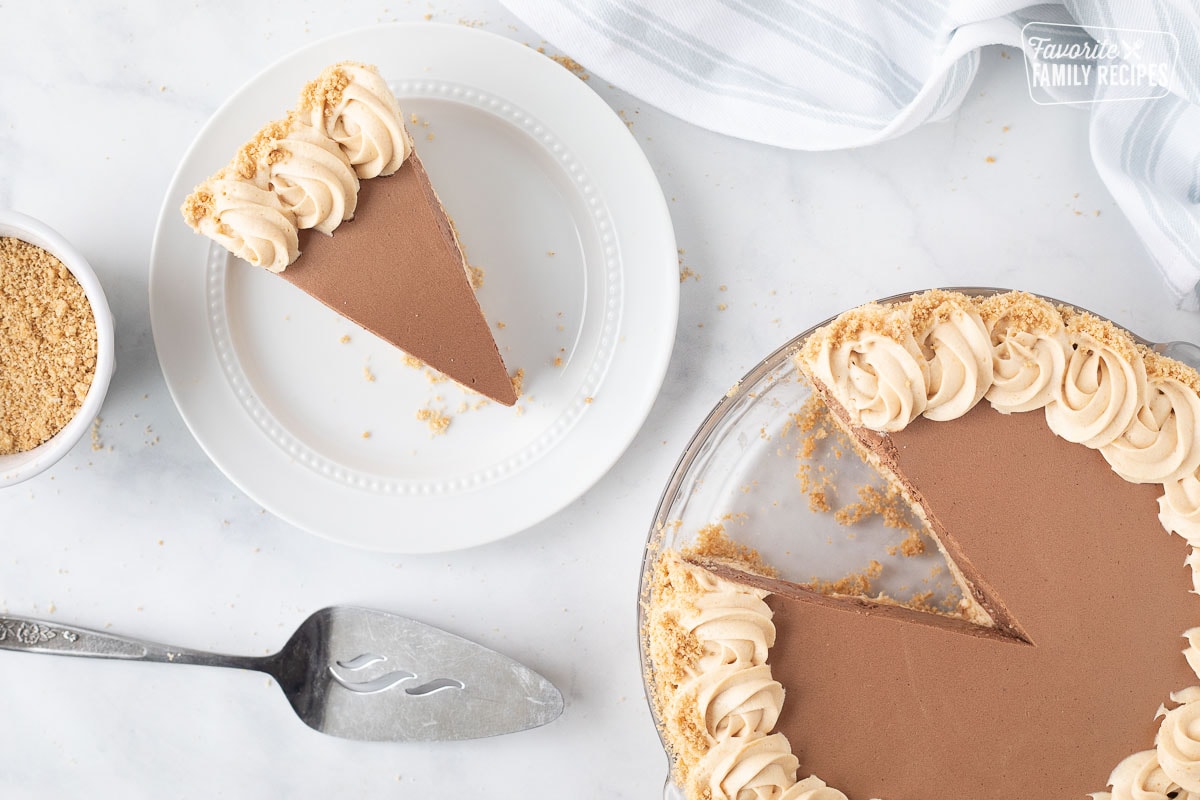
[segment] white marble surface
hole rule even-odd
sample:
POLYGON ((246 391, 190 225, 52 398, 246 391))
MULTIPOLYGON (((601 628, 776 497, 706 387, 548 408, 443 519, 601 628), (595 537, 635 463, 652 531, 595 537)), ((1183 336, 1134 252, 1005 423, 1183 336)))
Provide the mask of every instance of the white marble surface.
POLYGON ((117 321, 118 365, 100 425, 101 451, 85 441, 51 471, 0 494, 0 609, 199 647, 253 654, 273 650, 308 612, 330 603, 354 603, 401 611, 500 649, 546 674, 567 697, 564 716, 548 727, 494 739, 448 744, 361 744, 320 736, 298 723, 278 691, 261 674, 0 654, 0 772, 4 797, 126 796, 203 797, 656 797, 667 768, 643 697, 635 629, 636 591, 643 543, 660 491, 695 426, 731 384, 771 348, 832 313, 870 298, 933 285, 1000 285, 1042 291, 1103 313, 1153 339, 1200 339, 1200 317, 1177 311, 1089 162, 1085 114, 1030 102, 1018 54, 988 51, 975 91, 958 114, 892 143, 861 151, 815 154, 785 152, 712 135, 649 108, 593 75, 587 84, 629 120, 668 197, 683 264, 697 276, 683 282, 676 349, 659 401, 627 454, 588 494, 542 524, 499 543, 452 554, 404 558, 352 550, 301 532, 263 512, 210 463, 183 424, 162 380, 149 324, 146 269, 158 210, 176 164, 208 116, 241 84, 275 59, 328 34, 395 19, 471 25, 560 53, 490 0, 337 4, 305 9, 281 0, 174 4, 0 2, 0 204, 37 217, 66 235, 90 258, 107 290, 117 321))

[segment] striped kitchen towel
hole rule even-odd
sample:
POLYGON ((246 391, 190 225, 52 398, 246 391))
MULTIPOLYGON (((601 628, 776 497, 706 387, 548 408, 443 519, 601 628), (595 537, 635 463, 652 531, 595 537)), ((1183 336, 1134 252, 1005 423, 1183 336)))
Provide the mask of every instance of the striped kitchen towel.
POLYGON ((1200 310, 1200 13, 1194 0, 1066 0, 1062 4, 1033 5, 1015 0, 546 0, 501 0, 509 9, 556 46, 611 84, 686 121, 724 134, 786 148, 824 150, 864 146, 890 139, 957 110, 980 66, 980 47, 996 43, 1025 49, 1031 92, 1042 102, 1067 102, 1090 113, 1090 147, 1097 170, 1135 229, 1181 307, 1200 310))

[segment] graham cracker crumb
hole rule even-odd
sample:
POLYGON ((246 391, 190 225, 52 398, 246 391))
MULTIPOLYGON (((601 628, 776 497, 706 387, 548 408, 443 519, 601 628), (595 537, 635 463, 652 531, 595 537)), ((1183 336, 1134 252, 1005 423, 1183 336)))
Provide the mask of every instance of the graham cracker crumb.
POLYGON ((1086 312, 1068 308, 1060 309, 1067 326, 1067 332, 1073 343, 1085 347, 1089 339, 1109 348, 1131 364, 1142 361, 1142 353, 1138 346, 1128 333, 1114 324, 1086 312))
POLYGON ((76 415, 94 379, 97 355, 97 329, 90 304, 78 281, 60 260, 42 248, 12 237, 0 237, 0 434, 0 455, 29 451, 51 438, 76 415))
POLYGON ((447 431, 453 419, 442 411, 427 407, 418 410, 416 414, 417 419, 426 423, 432 435, 437 436, 444 435, 447 431))
POLYGON ((525 372, 523 368, 518 368, 515 374, 510 377, 514 393, 519 397, 521 395, 525 376, 525 372))
POLYGON ((351 83, 351 77, 340 67, 353 62, 342 62, 325 68, 317 78, 305 85, 301 92, 297 106, 302 110, 321 109, 323 117, 331 117, 336 107, 340 104, 344 90, 351 83))
POLYGON ((1170 381, 1175 381, 1187 387, 1194 392, 1200 393, 1200 373, 1188 365, 1157 353, 1149 349, 1139 346, 1146 366, 1147 377, 1152 386, 1155 382, 1170 381))
POLYGON ((737 542, 730 538, 723 523, 711 523, 700 528, 690 546, 681 549, 681 554, 688 559, 704 559, 737 565, 745 571, 774 578, 777 573, 763 559, 755 549, 737 542))
POLYGON ((484 284, 485 273, 483 268, 473 265, 467 265, 468 276, 471 287, 477 292, 484 284))
POLYGON ((1013 291, 986 297, 979 302, 979 309, 982 317, 989 330, 993 331, 993 342, 996 342, 995 334, 1011 330, 1019 330, 1037 333, 1053 334, 1063 329, 1064 325, 1061 313, 1048 301, 1025 292, 1013 291))
POLYGON ((926 332, 936 324, 951 320, 955 311, 970 313, 976 312, 976 302, 969 297, 956 292, 934 289, 913 296, 908 303, 907 307, 911 322, 911 328, 914 333, 926 332))
POLYGON ((883 565, 878 560, 871 560, 866 568, 860 572, 853 573, 834 581, 816 579, 809 585, 813 590, 827 595, 849 595, 867 597, 871 596, 872 581, 877 580, 883 572, 883 565))
POLYGON ((548 55, 544 47, 540 46, 536 48, 536 52, 546 55, 561 66, 569 70, 582 80, 588 80, 590 77, 583 66, 573 58, 565 55, 548 55))
POLYGON ((815 362, 823 347, 835 349, 850 341, 858 339, 866 332, 872 332, 889 338, 899 343, 903 343, 912 339, 912 326, 904 308, 868 303, 840 316, 808 337, 799 354, 800 359, 809 363, 815 362))

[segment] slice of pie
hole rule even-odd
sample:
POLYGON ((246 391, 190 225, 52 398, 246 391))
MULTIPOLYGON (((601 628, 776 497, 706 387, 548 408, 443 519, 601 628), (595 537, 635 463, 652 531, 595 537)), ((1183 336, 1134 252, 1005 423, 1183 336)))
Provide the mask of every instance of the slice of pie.
POLYGON ((198 186, 183 204, 182 214, 189 225, 251 264, 271 270, 343 316, 466 387, 508 406, 516 402, 516 393, 474 292, 466 260, 455 230, 414 150, 397 101, 375 67, 344 61, 328 68, 304 88, 297 106, 284 119, 268 124, 238 151, 232 162, 198 186))
POLYGON ((1182 364, 1155 354, 1106 321, 1017 292, 980 300, 954 293, 930 291, 896 306, 869 306, 846 313, 811 336, 795 359, 841 426, 924 519, 957 579, 965 600, 961 615, 934 614, 878 598, 831 595, 777 576, 729 540, 711 536, 688 551, 663 553, 652 587, 646 630, 657 714, 681 784, 691 798, 773 797, 782 800, 920 800, 949 796, 990 800, 1103 797, 1159 799, 1200 798, 1200 614, 1194 546, 1200 543, 1195 487, 1200 459, 1200 375, 1182 364))

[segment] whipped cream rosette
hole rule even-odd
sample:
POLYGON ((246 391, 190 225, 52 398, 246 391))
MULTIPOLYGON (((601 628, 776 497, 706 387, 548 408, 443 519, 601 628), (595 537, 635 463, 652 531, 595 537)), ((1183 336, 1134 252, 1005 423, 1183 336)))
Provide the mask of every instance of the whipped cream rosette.
POLYGON ((315 82, 305 89, 301 102, 302 112, 307 112, 309 124, 321 131, 344 151, 359 178, 366 179, 394 174, 411 152, 411 142, 406 132, 392 93, 376 70, 361 64, 345 62, 338 66, 339 74, 335 81, 315 82))
POLYGON ((1113 771, 1109 779, 1110 792, 1099 792, 1091 794, 1094 800, 1193 800, 1194 794, 1184 791, 1167 776, 1158 763, 1156 750, 1146 750, 1133 754, 1122 761, 1113 771))
POLYGON ((937 421, 954 419, 963 415, 982 399, 993 382, 992 348, 989 333, 974 303, 960 294, 935 290, 914 297, 907 309, 916 342, 928 365, 925 417, 937 421))
POLYGON ((697 709, 709 734, 715 739, 738 737, 743 738, 765 735, 775 727, 783 701, 783 687, 772 679, 770 667, 765 664, 747 667, 735 664, 699 672, 694 680, 697 709))
POLYGON ((994 408, 1002 413, 1026 412, 1043 408, 1054 398, 1062 382, 1071 348, 1061 316, 1049 302, 1024 292, 1011 292, 982 299, 980 306, 992 345, 993 379, 984 396, 994 408))
POLYGON ((359 180, 347 157, 338 144, 316 128, 295 120, 284 134, 272 142, 269 150, 263 157, 269 176, 269 183, 285 206, 294 214, 298 229, 313 229, 328 235, 342 222, 353 218, 359 189, 359 180))
POLYGON ((1171 699, 1179 705, 1164 714, 1156 741, 1157 760, 1166 776, 1182 789, 1190 793, 1200 793, 1200 686, 1194 686, 1171 694, 1171 699))
POLYGON ((701 775, 707 775, 707 788, 713 800, 739 800, 743 798, 776 797, 795 783, 795 774, 799 765, 787 739, 779 733, 750 739, 730 738, 718 742, 710 752, 705 767, 701 769, 701 775))
POLYGON ((221 171, 194 192, 184 210, 189 222, 196 230, 217 242, 235 255, 254 265, 279 273, 297 258, 299 253, 297 228, 294 214, 283 205, 277 194, 227 169, 221 171))
POLYGON ((881 431, 900 430, 926 410, 929 366, 912 334, 912 325, 902 310, 871 304, 859 309, 859 317, 832 322, 825 336, 814 338, 804 352, 814 374, 841 403, 849 415, 850 423, 881 431))
POLYGON ((697 639, 703 650, 699 665, 700 669, 710 669, 722 665, 736 664, 748 667, 765 664, 770 647, 775 643, 775 628, 771 621, 772 612, 763 600, 764 593, 743 588, 701 572, 696 578, 704 587, 704 593, 694 606, 684 606, 678 613, 679 624, 697 639))
POLYGON ((1144 401, 1123 433, 1099 450, 1116 472, 1128 481, 1138 483, 1164 483, 1192 476, 1200 465, 1200 440, 1197 428, 1200 423, 1200 396, 1197 392, 1200 380, 1194 371, 1152 352, 1143 354, 1148 376, 1144 401))
POLYGON ((1164 485, 1165 494, 1159 499, 1159 519, 1165 529, 1178 534, 1184 538, 1194 547, 1200 547, 1200 476, 1194 473, 1172 481, 1167 481, 1164 485))
POLYGON ((815 776, 811 776, 796 783, 782 794, 778 800, 847 800, 846 795, 837 789, 830 787, 823 781, 815 776))
POLYGON ((1068 336, 1073 348, 1063 381, 1053 400, 1046 408, 1047 425, 1058 435, 1067 440, 1093 448, 1101 448, 1117 439, 1128 427, 1145 401, 1146 389, 1146 372, 1141 352, 1127 334, 1089 314, 1070 310, 1065 314, 1068 336))

